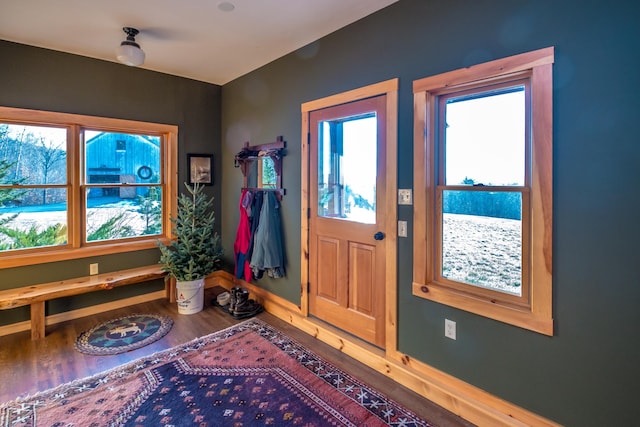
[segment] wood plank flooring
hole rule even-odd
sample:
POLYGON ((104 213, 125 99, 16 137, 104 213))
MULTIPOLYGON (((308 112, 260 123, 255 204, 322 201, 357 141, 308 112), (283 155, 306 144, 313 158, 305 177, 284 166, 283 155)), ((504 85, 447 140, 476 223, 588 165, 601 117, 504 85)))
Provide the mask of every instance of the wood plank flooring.
MULTIPOLYGON (((49 326, 43 339, 32 341, 28 331, 0 337, 0 402, 4 402, 110 369, 127 362, 174 346, 228 327, 240 322, 209 304, 220 288, 206 289, 204 310, 198 314, 182 315, 178 313, 176 304, 171 304, 165 300, 158 300, 49 326), (161 339, 145 347, 120 355, 91 356, 80 353, 74 349, 75 338, 82 332, 103 321, 134 313, 160 313, 169 315, 175 320, 172 330, 161 339)), ((383 391, 395 400, 421 416, 442 427, 473 426, 471 424, 340 352, 267 313, 261 313, 257 317, 277 328, 342 369, 377 389, 383 391)))

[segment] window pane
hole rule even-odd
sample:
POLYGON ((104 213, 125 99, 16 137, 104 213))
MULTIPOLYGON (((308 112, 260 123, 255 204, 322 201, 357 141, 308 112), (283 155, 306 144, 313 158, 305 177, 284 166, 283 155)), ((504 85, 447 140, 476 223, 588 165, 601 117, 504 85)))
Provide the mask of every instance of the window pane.
POLYGON ((447 99, 445 105, 445 185, 471 184, 524 186, 525 166, 525 93, 524 86, 517 86, 507 90, 488 92, 461 97, 447 99))
POLYGON ((448 279, 520 296, 522 279, 522 224, 521 220, 522 204, 522 194, 517 192, 454 191, 444 190, 443 195, 442 256, 442 276, 448 279))
POLYGON ((160 142, 161 138, 157 136, 133 134, 126 134, 86 130, 84 131, 85 143, 86 182, 90 184, 105 184, 136 183, 155 184, 160 183, 161 163, 160 142))
POLYGON ((318 167, 318 216, 346 219, 362 223, 371 224, 375 223, 376 217, 377 134, 377 119, 375 115, 321 123, 320 128, 318 167))
POLYGON ((0 189, 0 251, 46 246, 63 245, 67 243, 67 200, 66 189, 60 188, 37 188, 35 189, 0 189))
POLYGON ((100 187, 88 189, 87 194, 87 210, 86 239, 89 242, 159 234, 163 233, 161 220, 162 208, 161 187, 157 186, 143 187, 100 187))
POLYGON ((0 183, 40 184, 66 184, 67 159, 66 146, 67 128, 9 124, 0 124, 0 158, 7 163, 9 167, 4 174, 0 173, 0 183))

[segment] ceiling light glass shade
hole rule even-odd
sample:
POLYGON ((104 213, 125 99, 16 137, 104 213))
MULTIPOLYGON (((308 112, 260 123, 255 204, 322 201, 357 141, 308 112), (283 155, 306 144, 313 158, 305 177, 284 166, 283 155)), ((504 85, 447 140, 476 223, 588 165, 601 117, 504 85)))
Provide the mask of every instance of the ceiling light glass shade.
POLYGON ((116 50, 117 60, 120 62, 129 66, 138 66, 143 64, 145 59, 145 54, 143 50, 135 43, 123 41, 120 46, 116 50))

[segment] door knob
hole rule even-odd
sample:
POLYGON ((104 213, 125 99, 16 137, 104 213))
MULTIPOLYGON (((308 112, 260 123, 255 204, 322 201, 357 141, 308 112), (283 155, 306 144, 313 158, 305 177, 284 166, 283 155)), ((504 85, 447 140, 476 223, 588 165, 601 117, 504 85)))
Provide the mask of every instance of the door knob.
POLYGON ((384 239, 385 236, 383 232, 379 231, 375 233, 373 237, 374 237, 374 239, 379 241, 384 239))

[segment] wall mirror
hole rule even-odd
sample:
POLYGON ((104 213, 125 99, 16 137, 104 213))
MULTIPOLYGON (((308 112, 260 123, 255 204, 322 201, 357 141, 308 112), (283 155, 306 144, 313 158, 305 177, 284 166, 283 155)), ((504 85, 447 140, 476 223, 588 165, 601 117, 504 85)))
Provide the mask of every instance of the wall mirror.
POLYGON ((235 159, 235 167, 239 167, 243 173, 244 181, 243 189, 260 190, 269 190, 278 191, 284 195, 284 190, 282 187, 282 159, 284 155, 285 143, 280 135, 275 142, 271 143, 252 146, 247 142, 241 151, 236 154, 235 159))
POLYGON ((249 187, 263 189, 277 189, 280 176, 276 171, 275 167, 276 163, 272 157, 266 156, 246 160, 247 176, 247 186, 249 187))

